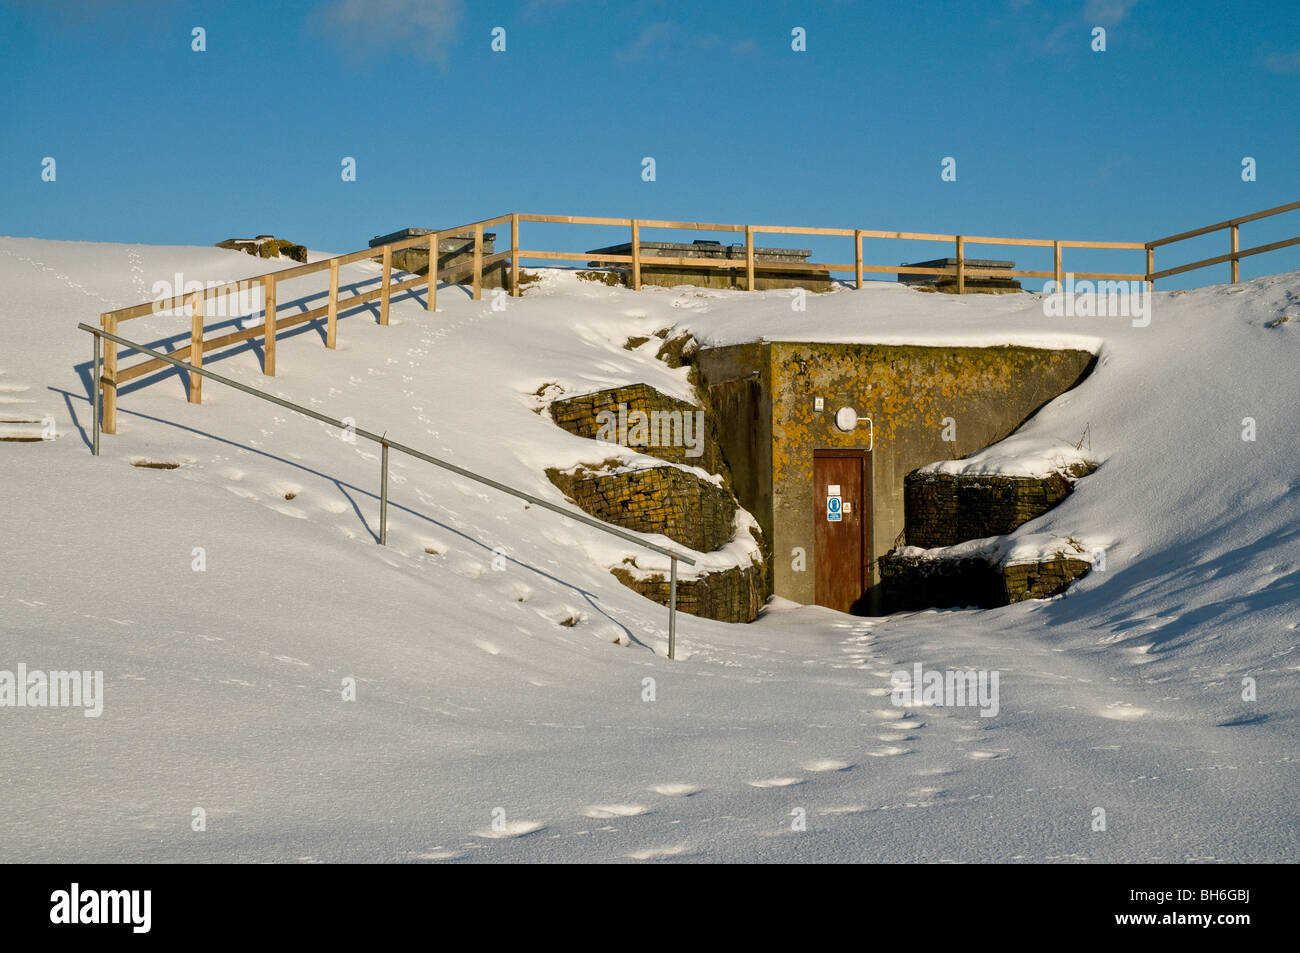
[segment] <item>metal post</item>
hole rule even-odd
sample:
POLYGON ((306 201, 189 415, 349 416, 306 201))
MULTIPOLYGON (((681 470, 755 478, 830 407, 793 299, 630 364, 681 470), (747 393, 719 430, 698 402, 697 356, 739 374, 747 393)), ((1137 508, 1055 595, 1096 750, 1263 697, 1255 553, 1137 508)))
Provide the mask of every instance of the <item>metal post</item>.
MULTIPOLYGON (((670 617, 670 636, 675 656, 675 601, 676 565, 679 560, 691 566, 698 564, 694 559, 650 542, 631 532, 499 482, 397 442, 388 441, 386 435, 356 427, 352 422, 338 419, 257 389, 200 366, 194 366, 138 342, 123 338, 110 331, 79 322, 77 328, 101 338, 111 346, 103 354, 105 385, 102 411, 106 419, 111 419, 110 395, 114 394, 113 364, 116 346, 126 347, 169 366, 217 381, 234 389, 382 445, 381 542, 386 543, 388 451, 392 449, 501 492, 649 550, 671 559, 673 588, 671 605, 674 615, 670 617)), ((112 433, 101 421, 102 431, 112 433)))
POLYGON ((93 455, 98 456, 100 451, 101 401, 101 352, 102 342, 99 334, 93 334, 94 344, 93 375, 92 387, 93 393, 93 438, 92 451, 93 455))
POLYGON ((677 557, 670 557, 670 596, 669 607, 670 611, 669 626, 668 658, 675 661, 675 623, 677 584, 677 557))
POLYGON ((380 536, 379 541, 381 545, 386 545, 387 511, 389 444, 384 440, 381 445, 382 449, 381 503, 380 516, 380 536))

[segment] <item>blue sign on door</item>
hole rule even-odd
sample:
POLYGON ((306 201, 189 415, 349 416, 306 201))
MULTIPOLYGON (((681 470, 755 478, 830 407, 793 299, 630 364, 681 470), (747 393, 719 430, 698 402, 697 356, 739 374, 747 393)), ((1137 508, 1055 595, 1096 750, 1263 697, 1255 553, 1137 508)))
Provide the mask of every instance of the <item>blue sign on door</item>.
POLYGON ((827 496, 827 521, 842 521, 842 512, 841 497, 837 496, 827 496))

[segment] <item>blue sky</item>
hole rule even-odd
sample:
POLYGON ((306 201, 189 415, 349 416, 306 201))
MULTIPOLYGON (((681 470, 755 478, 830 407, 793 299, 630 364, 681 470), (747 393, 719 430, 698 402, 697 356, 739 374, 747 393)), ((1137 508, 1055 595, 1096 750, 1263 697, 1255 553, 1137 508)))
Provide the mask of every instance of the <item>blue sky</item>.
MULTIPOLYGON (((164 0, 0 0, 0 164, 0 235, 192 245, 267 231, 330 252, 362 248, 371 236, 407 225, 443 227, 514 211, 1098 240, 1145 240, 1300 199, 1300 3, 1245 0, 1228 5, 1194 0, 1001 0, 888 4, 860 2, 744 3, 404 0, 284 0, 272 4, 164 0), (344 156, 357 160, 357 182, 341 181, 344 156), (957 181, 941 181, 941 159, 957 161, 957 181), (207 52, 191 51, 192 28, 205 29, 207 52), (792 28, 806 29, 807 51, 791 50, 792 28), (492 52, 492 29, 506 28, 506 52, 492 52), (1256 159, 1257 181, 1242 182, 1242 159, 1256 159), (1090 49, 1097 26, 1106 29, 1106 52, 1090 49), (645 156, 655 157, 656 181, 641 179, 645 156), (57 162, 55 182, 40 178, 47 155, 57 162)), ((625 239, 621 232, 553 228, 523 243, 578 251, 625 239)), ((879 242, 868 244, 868 262, 891 263, 949 253, 945 246, 879 242)), ((1300 233, 1299 211, 1242 228, 1243 248, 1300 233)), ((1141 271, 1141 252, 1067 256, 1067 266, 1141 271)), ((1223 232, 1156 257, 1159 268, 1228 250, 1223 232)), ((1300 247, 1244 261, 1243 276, 1300 268, 1300 247)), ((783 237, 771 243, 812 247, 821 260, 852 261, 850 244, 783 237)), ((1033 250, 980 247, 975 252, 1048 268, 1033 250)), ((1227 265, 1190 275, 1181 285, 1226 280, 1227 265)))

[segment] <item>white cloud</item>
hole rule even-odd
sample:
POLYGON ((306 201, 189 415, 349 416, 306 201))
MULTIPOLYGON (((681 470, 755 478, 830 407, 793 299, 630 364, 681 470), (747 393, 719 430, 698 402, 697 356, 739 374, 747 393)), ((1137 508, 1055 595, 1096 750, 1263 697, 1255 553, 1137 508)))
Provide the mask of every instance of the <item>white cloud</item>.
POLYGON ((317 14, 316 25, 355 52, 363 54, 397 49, 424 59, 445 63, 448 43, 455 33, 463 13, 463 0, 330 0, 317 14))
POLYGON ((625 61, 638 61, 666 54, 680 43, 682 31, 674 21, 663 21, 644 26, 632 44, 617 53, 618 58, 625 61))
POLYGON ((745 56, 757 51, 758 46, 751 38, 730 39, 714 33, 702 33, 683 26, 675 21, 660 21, 643 26, 629 45, 618 50, 615 55, 618 60, 625 62, 652 60, 667 60, 686 55, 708 53, 725 49, 737 56, 745 56))
POLYGON ((1300 74, 1300 50, 1283 54, 1273 54, 1264 59, 1264 66, 1271 72, 1284 75, 1300 74))
POLYGON ((1084 14, 1085 20, 1092 25, 1099 25, 1107 27, 1117 25, 1125 19, 1136 4, 1137 0, 1088 0, 1084 14))

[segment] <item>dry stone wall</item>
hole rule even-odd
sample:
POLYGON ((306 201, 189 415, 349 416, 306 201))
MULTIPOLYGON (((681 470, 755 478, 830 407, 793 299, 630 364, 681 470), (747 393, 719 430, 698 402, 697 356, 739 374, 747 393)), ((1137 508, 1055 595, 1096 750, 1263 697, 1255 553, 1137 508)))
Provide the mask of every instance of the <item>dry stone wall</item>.
MULTIPOLYGON (((967 541, 1003 536, 1056 506, 1072 492, 1075 481, 1090 472, 1093 467, 1082 464, 1046 477, 959 475, 914 470, 905 477, 905 538, 908 546, 931 551, 967 541)), ((1058 594, 1091 568, 1091 562, 1063 552, 1036 562, 1003 565, 995 557, 977 553, 958 556, 932 552, 922 555, 895 550, 879 558, 883 608, 888 612, 937 607, 973 606, 987 608, 1058 594)))
POLYGON ((627 421, 624 431, 626 438, 613 441, 662 460, 702 468, 707 472, 729 477, 726 465, 716 442, 713 419, 693 404, 665 395, 647 384, 638 383, 551 402, 550 413, 553 421, 568 432, 589 439, 599 439, 602 427, 612 419, 616 423, 614 436, 618 437, 617 420, 627 421), (633 412, 646 415, 647 427, 637 428, 633 412), (685 414, 690 414, 690 432, 686 431, 685 414), (603 412, 613 415, 602 419, 603 412))
POLYGON ((926 549, 952 545, 964 541, 1006 534, 1055 507, 1073 490, 1073 480, 1057 472, 1043 478, 1012 476, 974 476, 927 472, 917 469, 906 476, 904 485, 905 535, 907 545, 926 549))
POLYGON ((646 469, 599 472, 580 468, 570 472, 548 470, 548 477, 586 513, 613 525, 644 533, 660 533, 693 550, 707 552, 718 549, 732 538, 738 505, 730 492, 692 473, 670 466, 657 466, 646 469))
MULTIPOLYGON (((747 622, 754 620, 770 592, 765 564, 753 563, 678 581, 677 609, 691 614, 724 622, 747 622)), ((623 584, 649 599, 665 606, 669 604, 670 582, 666 575, 656 574, 641 579, 627 569, 615 568, 612 572, 623 584)))
POLYGON ((967 607, 992 608, 1030 599, 1047 598, 1058 594, 1091 568, 1090 561, 1061 554, 1042 561, 1000 567, 991 557, 976 555, 949 558, 911 555, 894 551, 879 559, 886 612, 907 611, 929 608, 967 607))
MULTIPOLYGON (((730 486, 730 474, 707 413, 703 414, 703 428, 698 430, 700 407, 668 396, 643 382, 552 402, 549 413, 557 426, 586 439, 608 439, 667 462, 698 468, 723 478, 722 486, 682 467, 665 465, 632 470, 611 459, 598 468, 580 466, 567 471, 547 470, 549 479, 587 514, 629 530, 661 534, 697 552, 712 552, 732 541, 739 505, 730 486), (649 416, 659 413, 658 433, 638 433, 630 416, 635 411, 649 416), (691 441, 673 439, 674 420, 682 421, 691 414, 691 441), (628 424, 624 433, 601 433, 611 420, 628 424)), ((749 622, 755 618, 771 591, 770 563, 760 557, 732 568, 678 579, 677 608, 688 613, 727 622, 749 622)), ((665 606, 669 603, 670 580, 663 574, 644 574, 619 566, 611 571, 627 587, 665 606)), ((752 530, 760 552, 764 551, 761 532, 752 530)))

